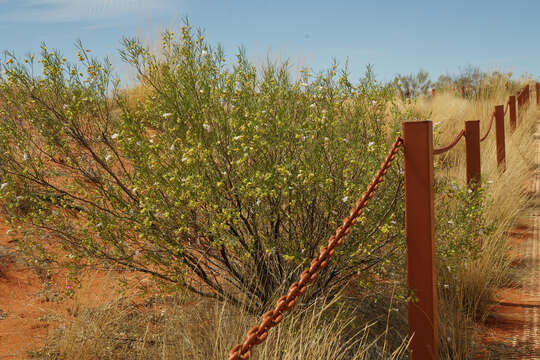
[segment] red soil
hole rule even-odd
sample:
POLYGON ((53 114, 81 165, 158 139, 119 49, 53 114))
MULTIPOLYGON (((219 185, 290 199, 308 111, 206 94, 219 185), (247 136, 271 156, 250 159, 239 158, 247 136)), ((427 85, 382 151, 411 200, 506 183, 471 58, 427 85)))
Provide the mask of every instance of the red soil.
POLYGON ((10 236, 6 234, 7 228, 0 224, 0 360, 29 359, 28 351, 37 351, 43 343, 48 332, 60 324, 61 320, 69 317, 77 310, 77 306, 96 306, 117 296, 119 287, 115 279, 119 274, 96 270, 89 272, 81 279, 82 287, 77 290, 75 297, 66 296, 66 291, 73 286, 68 279, 65 271, 57 270, 48 278, 38 276, 38 272, 22 263, 17 253, 17 242, 10 236))
POLYGON ((483 345, 483 349, 479 357, 481 359, 540 359, 540 295, 539 260, 540 238, 538 233, 532 227, 515 230, 511 233, 512 237, 510 241, 511 247, 510 253, 513 258, 512 266, 518 268, 523 277, 512 287, 497 290, 497 302, 490 307, 490 314, 487 318, 481 333, 477 337, 483 345))

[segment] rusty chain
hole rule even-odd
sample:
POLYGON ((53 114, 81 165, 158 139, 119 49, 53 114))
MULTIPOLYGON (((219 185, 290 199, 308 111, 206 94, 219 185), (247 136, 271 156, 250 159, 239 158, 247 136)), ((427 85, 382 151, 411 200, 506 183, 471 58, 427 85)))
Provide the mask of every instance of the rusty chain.
POLYGON ((451 142, 450 144, 444 147, 438 149, 434 149, 433 152, 434 156, 435 155, 441 154, 448 151, 454 147, 465 134, 465 129, 462 129, 458 134, 451 142))
POLYGON ((486 139, 490 132, 493 122, 493 121, 495 117, 495 113, 494 111, 491 115, 490 122, 487 130, 485 134, 480 140, 480 142, 482 142, 486 139))
POLYGON ((248 331, 244 343, 237 344, 230 350, 228 360, 244 360, 249 359, 252 347, 265 341, 268 335, 269 330, 277 325, 282 321, 284 312, 291 310, 294 307, 296 298, 303 295, 307 289, 307 285, 316 279, 318 271, 326 267, 328 259, 335 253, 335 248, 343 243, 343 238, 349 234, 352 226, 356 224, 359 217, 379 186, 387 172, 403 141, 402 137, 397 137, 385 159, 361 198, 356 202, 355 207, 351 209, 349 215, 343 221, 342 225, 337 228, 335 234, 330 237, 327 245, 321 248, 319 255, 312 260, 310 266, 301 273, 299 282, 298 280, 290 286, 287 294, 279 298, 276 303, 276 307, 263 315, 260 324, 255 326, 248 331))

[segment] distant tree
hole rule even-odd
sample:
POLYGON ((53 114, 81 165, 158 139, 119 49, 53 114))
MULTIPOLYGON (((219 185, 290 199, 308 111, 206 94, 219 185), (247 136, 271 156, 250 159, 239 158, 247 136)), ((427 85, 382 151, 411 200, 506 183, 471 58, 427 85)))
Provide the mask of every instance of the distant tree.
POLYGON ((417 74, 413 74, 403 75, 399 74, 395 77, 394 81, 394 85, 404 98, 413 98, 427 93, 431 87, 432 84, 429 78, 429 73, 421 69, 417 74))

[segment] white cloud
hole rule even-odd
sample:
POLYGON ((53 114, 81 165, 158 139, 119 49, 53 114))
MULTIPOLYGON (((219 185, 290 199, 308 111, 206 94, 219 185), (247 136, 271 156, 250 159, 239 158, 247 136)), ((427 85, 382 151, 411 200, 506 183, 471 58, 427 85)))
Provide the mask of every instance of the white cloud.
POLYGON ((4 7, 0 16, 0 21, 19 22, 33 22, 54 23, 84 21, 92 21, 109 20, 127 16, 142 15, 147 15, 172 8, 174 4, 171 0, 20 0, 4 7))

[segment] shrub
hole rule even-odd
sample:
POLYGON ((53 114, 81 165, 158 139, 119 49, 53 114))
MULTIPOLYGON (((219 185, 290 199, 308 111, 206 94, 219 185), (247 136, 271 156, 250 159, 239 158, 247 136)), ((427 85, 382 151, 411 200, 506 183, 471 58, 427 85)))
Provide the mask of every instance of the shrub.
POLYGON ((400 93, 403 98, 414 98, 421 95, 426 95, 432 85, 428 72, 421 70, 416 74, 412 74, 404 75, 399 74, 395 77, 394 81, 394 85, 400 93))
MULTIPOLYGON (((392 108, 393 87, 375 82, 370 69, 355 87, 349 82, 345 68, 338 77, 336 64, 325 73, 313 75, 306 68, 294 79, 286 63, 255 68, 240 50, 234 64, 227 65, 221 47, 213 48, 186 22, 179 35, 169 31, 162 33, 161 54, 153 54, 136 39, 123 39, 122 58, 136 70, 143 89, 137 103, 130 99, 129 91, 120 91, 108 60, 98 61, 79 43, 78 64, 71 64, 43 44, 40 60, 43 75, 37 76, 34 55, 21 62, 10 55, 0 82, 0 170, 2 207, 12 225, 26 235, 23 247, 76 269, 97 261, 153 275, 170 289, 184 288, 201 295, 230 301, 256 311, 267 307, 277 290, 291 283, 311 260, 370 181, 397 132, 398 123, 383 120, 392 108), (61 253, 34 240, 37 233, 53 236, 63 249, 61 253)), ((379 271, 395 271, 404 261, 390 262, 390 254, 402 246, 402 180, 396 163, 361 221, 321 276, 308 299, 335 289, 357 274, 377 266, 379 271)))

